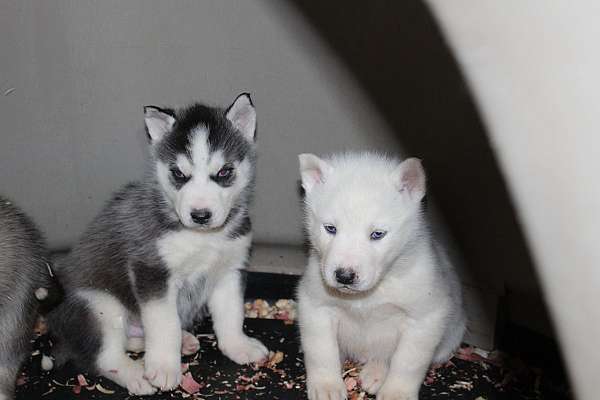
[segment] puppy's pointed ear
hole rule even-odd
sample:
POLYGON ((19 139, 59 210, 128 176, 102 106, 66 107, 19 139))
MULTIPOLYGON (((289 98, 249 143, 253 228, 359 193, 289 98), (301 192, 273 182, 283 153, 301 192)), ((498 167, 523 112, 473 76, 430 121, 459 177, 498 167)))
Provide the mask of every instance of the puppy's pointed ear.
POLYGON ((299 156, 300 175, 301 173, 302 186, 307 194, 310 193, 315 185, 324 183, 332 168, 330 164, 313 154, 300 154, 299 156))
POLYGON ((237 129, 241 132, 246 139, 252 142, 255 140, 256 126, 256 112, 249 93, 243 93, 238 96, 230 107, 226 110, 226 117, 233 125, 237 129))
POLYGON ((421 163, 421 160, 417 158, 409 158, 402 162, 393 172, 393 179, 396 186, 400 192, 404 194, 412 201, 416 203, 420 202, 424 196, 426 191, 426 175, 421 163))
POLYGON ((153 144, 161 140, 165 134, 171 131, 176 121, 173 110, 162 109, 155 106, 144 106, 144 116, 147 134, 150 140, 153 144))

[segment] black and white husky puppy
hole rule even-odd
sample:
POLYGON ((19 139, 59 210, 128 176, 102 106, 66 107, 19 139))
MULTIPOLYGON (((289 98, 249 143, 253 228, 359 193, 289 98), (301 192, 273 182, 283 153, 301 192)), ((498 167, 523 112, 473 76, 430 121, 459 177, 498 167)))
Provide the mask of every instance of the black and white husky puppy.
POLYGON ((43 311, 48 302, 59 300, 60 292, 52 277, 48 255, 44 239, 32 221, 21 210, 8 200, 0 196, 0 400, 13 399, 15 381, 21 365, 29 353, 32 334, 38 312, 43 311))
POLYGON ((254 182, 256 114, 249 95, 241 94, 227 110, 196 104, 181 110, 162 109, 152 106, 145 107, 145 121, 152 157, 151 167, 143 181, 129 184, 114 195, 56 271, 65 288, 66 296, 63 305, 51 314, 50 329, 57 341, 59 363, 69 359, 110 379, 138 396, 176 388, 181 380, 181 352, 198 350, 198 340, 188 332, 207 304, 221 351, 236 363, 250 363, 265 358, 269 351, 257 340, 246 336, 243 331, 243 300, 241 272, 247 262, 251 241, 251 231, 248 208, 254 182), (145 358, 135 361, 126 356, 126 350, 145 350, 145 358))

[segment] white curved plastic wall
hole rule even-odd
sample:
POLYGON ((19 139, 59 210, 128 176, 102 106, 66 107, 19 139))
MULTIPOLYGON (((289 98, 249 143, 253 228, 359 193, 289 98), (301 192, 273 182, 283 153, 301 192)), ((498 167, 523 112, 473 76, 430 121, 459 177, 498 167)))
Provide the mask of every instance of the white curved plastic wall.
POLYGON ((598 399, 597 374, 600 369, 600 355, 596 346, 600 333, 600 309, 598 305, 600 282, 600 181, 597 176, 600 171, 600 55, 597 44, 600 33, 600 4, 592 0, 572 2, 562 1, 428 0, 438 18, 469 82, 489 131, 522 221, 553 316, 578 399, 598 399))

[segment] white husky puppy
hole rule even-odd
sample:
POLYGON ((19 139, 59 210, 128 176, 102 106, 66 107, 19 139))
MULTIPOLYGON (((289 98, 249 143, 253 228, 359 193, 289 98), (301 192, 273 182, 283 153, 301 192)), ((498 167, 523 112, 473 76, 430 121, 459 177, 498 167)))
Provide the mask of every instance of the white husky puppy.
POLYGON ((307 269, 298 288, 300 330, 307 373, 308 398, 312 400, 334 400, 346 398, 346 389, 340 373, 342 360, 348 358, 364 364, 360 377, 361 387, 381 400, 416 400, 424 377, 431 363, 445 361, 460 344, 465 330, 465 319, 460 286, 452 266, 431 238, 422 210, 421 201, 425 194, 425 174, 419 159, 411 158, 402 162, 370 153, 336 155, 325 160, 311 154, 299 155, 302 184, 305 191, 306 230, 312 247, 307 269))

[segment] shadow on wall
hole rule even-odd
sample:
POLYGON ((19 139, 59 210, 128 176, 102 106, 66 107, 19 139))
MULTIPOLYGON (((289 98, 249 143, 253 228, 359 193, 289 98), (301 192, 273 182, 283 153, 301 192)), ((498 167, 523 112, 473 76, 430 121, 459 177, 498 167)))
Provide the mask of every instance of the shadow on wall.
POLYGON ((294 5, 354 76, 383 117, 398 134, 403 147, 409 154, 422 158, 429 175, 429 188, 438 201, 440 210, 466 261, 471 273, 480 281, 488 284, 500 292, 505 289, 523 294, 540 293, 532 262, 505 185, 482 123, 458 68, 438 29, 435 21, 424 4, 419 1, 380 1, 367 3, 356 0, 309 2, 294 0, 294 5))

